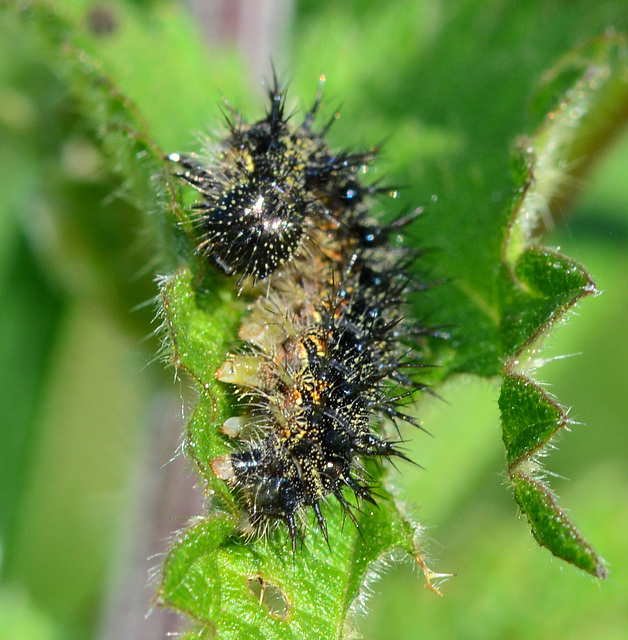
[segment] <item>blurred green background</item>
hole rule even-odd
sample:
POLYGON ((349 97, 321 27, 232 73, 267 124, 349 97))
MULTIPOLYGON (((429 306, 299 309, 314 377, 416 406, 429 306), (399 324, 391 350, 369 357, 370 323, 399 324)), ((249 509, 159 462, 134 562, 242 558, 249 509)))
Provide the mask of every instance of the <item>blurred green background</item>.
MULTIPOLYGON (((155 489, 170 481, 190 484, 185 471, 166 464, 178 446, 182 400, 188 393, 157 358, 153 272, 159 270, 151 227, 125 198, 126 188, 112 173, 62 76, 35 36, 11 16, 18 3, 4 2, 0 25, 0 402, 0 525, 1 529, 0 640, 109 638, 126 589, 124 568, 130 556, 164 551, 165 542, 148 551, 137 539, 148 534, 139 512, 152 524, 163 518, 176 530, 182 513, 155 489)), ((496 202, 508 191, 508 147, 519 133, 531 133, 526 104, 543 71, 570 47, 595 34, 628 28, 625 2, 472 2, 316 2, 278 3, 271 22, 225 19, 223 3, 212 2, 211 43, 205 44, 201 19, 193 19, 175 2, 78 2, 57 3, 85 30, 78 35, 149 121, 155 138, 168 152, 193 147, 193 131, 217 128, 221 91, 248 114, 259 114, 259 63, 266 74, 270 55, 291 80, 292 96, 306 104, 312 99, 319 73, 326 72, 330 108, 343 103, 342 117, 331 133, 333 143, 358 146, 388 138, 381 171, 404 188, 399 206, 430 203, 424 234, 438 264, 451 261, 447 210, 463 206, 471 215, 484 205, 473 186, 491 177, 496 202)), ((575 209, 547 235, 546 243, 587 265, 603 295, 586 300, 547 341, 542 356, 549 361, 536 374, 564 404, 572 406, 573 432, 562 437, 547 461, 551 484, 584 533, 610 563, 610 579, 601 585, 539 549, 518 515, 506 483, 497 405, 498 381, 459 375, 422 402, 421 419, 434 438, 411 432, 408 454, 426 469, 403 467, 396 484, 425 527, 425 544, 434 569, 457 574, 443 585, 443 599, 425 590, 416 569, 399 564, 384 572, 358 628, 367 638, 624 638, 628 632, 628 439, 626 435, 628 338, 626 279, 628 264, 628 136, 619 133, 584 187, 575 209)), ((130 611, 140 629, 152 592, 140 584, 140 607, 130 611)))

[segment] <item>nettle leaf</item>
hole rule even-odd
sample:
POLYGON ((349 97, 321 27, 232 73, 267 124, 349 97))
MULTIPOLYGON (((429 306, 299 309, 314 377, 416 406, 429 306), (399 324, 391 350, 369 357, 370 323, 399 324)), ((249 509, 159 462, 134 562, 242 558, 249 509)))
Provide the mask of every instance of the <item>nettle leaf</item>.
POLYGON ((547 114, 532 138, 520 140, 515 155, 515 178, 518 191, 513 202, 503 249, 500 333, 504 366, 504 380, 499 400, 509 473, 517 503, 528 519, 536 540, 556 555, 600 578, 607 577, 604 562, 578 531, 567 515, 558 505, 556 497, 544 482, 538 460, 555 434, 569 426, 567 410, 528 376, 536 365, 537 343, 582 297, 596 293, 595 284, 582 265, 556 252, 534 245, 538 232, 572 197, 577 185, 576 179, 585 173, 597 150, 601 148, 624 115, 628 101, 628 50, 625 37, 610 36, 597 39, 569 54, 548 72, 537 101, 547 114))

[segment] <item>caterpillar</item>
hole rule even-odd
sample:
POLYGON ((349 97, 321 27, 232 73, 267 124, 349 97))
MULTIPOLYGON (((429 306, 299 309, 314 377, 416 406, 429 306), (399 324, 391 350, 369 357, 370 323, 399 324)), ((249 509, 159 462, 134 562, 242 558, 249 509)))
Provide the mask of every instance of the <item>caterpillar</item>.
POLYGON ((286 524, 295 551, 308 507, 313 510, 320 530, 328 537, 321 501, 333 494, 357 528, 358 522, 344 491, 354 492, 356 500, 376 503, 364 464, 368 458, 407 459, 396 440, 384 435, 384 422, 420 424, 403 410, 404 399, 425 387, 408 374, 422 364, 415 342, 430 331, 404 319, 405 298, 418 287, 406 273, 419 253, 404 247, 400 233, 420 213, 420 209, 383 226, 370 216, 371 197, 384 190, 359 180, 376 155, 376 151, 332 153, 324 139, 333 119, 317 131, 314 120, 321 104, 322 80, 313 105, 298 125, 285 112, 285 93, 276 78, 269 92, 270 106, 264 118, 249 125, 235 110, 227 118, 227 135, 209 151, 207 160, 195 155, 170 154, 169 159, 178 165, 177 175, 201 194, 192 211, 197 253, 227 274, 239 276, 238 285, 252 301, 239 331, 244 350, 229 355, 215 377, 236 387, 245 414, 226 421, 221 430, 239 443, 231 453, 212 460, 212 472, 231 486, 242 500, 245 532, 262 532, 282 521, 286 524))

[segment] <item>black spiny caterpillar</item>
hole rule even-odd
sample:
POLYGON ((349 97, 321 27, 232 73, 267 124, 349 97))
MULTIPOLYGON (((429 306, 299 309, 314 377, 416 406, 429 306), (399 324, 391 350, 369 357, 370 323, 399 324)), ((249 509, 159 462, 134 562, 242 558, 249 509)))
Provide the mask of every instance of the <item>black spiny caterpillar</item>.
POLYGON ((401 399, 423 387, 401 371, 421 365, 413 344, 428 331, 405 322, 403 309, 408 289, 415 289, 404 271, 417 254, 403 247, 398 234, 419 212, 382 227, 369 215, 370 197, 380 189, 360 184, 358 177, 374 153, 332 153, 323 138, 329 124, 319 132, 312 129, 321 91, 301 124, 295 126, 285 114, 284 95, 276 80, 270 93, 271 107, 264 119, 248 125, 236 113, 228 120, 229 134, 217 146, 214 163, 206 164, 194 156, 170 155, 182 170, 177 174, 203 194, 194 211, 199 250, 228 273, 238 274, 253 302, 238 334, 247 345, 241 354, 231 354, 216 375, 220 381, 237 385, 250 410, 247 415, 227 420, 222 431, 241 440, 235 452, 212 461, 213 472, 235 489, 245 503, 246 530, 261 531, 277 521, 286 521, 293 545, 301 531, 300 520, 306 507, 312 507, 323 535, 328 536, 320 502, 333 493, 357 527, 351 507, 343 492, 346 486, 360 500, 374 501, 363 463, 369 457, 406 457, 383 433, 383 419, 415 421, 400 409, 401 399))

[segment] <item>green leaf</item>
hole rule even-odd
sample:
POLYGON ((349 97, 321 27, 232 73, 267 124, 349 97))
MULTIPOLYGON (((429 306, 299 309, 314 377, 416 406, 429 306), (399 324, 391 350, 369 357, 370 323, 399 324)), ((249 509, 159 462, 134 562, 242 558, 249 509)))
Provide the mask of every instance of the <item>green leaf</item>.
POLYGON ((525 473, 511 473, 511 480, 513 484, 516 501, 529 520, 533 534, 539 544, 548 548, 555 555, 564 559, 598 578, 603 579, 607 577, 606 567, 598 554, 574 526, 569 518, 558 504, 554 495, 543 482, 534 479, 525 473))
POLYGON ((596 293, 596 288, 589 274, 576 262, 554 251, 543 248, 531 247, 523 252, 516 261, 513 272, 504 278, 504 288, 502 296, 501 341, 504 356, 516 355, 551 327, 555 321, 582 297, 596 293))
POLYGON ((521 376, 507 375, 502 385, 499 403, 503 424, 503 438, 507 453, 507 459, 509 467, 520 464, 543 447, 558 430, 565 427, 568 422, 565 410, 530 380, 521 376))
POLYGON ((600 578, 607 577, 604 562, 558 505, 556 497, 542 481, 538 458, 555 433, 569 424, 566 411, 537 385, 524 376, 533 365, 528 362, 535 342, 584 296, 596 293, 595 285, 582 265, 556 252, 533 246, 536 235, 572 196, 567 190, 575 190, 576 177, 581 177, 628 107, 628 45, 624 36, 606 36, 595 40, 569 54, 550 71, 537 99, 548 111, 533 137, 519 142, 514 173, 518 188, 509 217, 508 231, 503 248, 503 267, 501 332, 505 377, 499 400, 510 477, 518 504, 530 522, 535 539, 553 553, 600 578))

